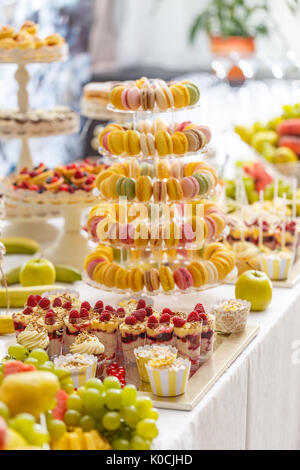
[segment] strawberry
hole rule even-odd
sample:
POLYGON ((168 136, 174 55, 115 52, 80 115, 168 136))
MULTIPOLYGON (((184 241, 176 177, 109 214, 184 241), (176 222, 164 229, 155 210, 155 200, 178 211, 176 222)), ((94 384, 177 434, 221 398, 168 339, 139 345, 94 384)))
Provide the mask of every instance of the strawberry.
POLYGON ((147 323, 150 328, 155 327, 158 323, 158 322, 157 318, 153 315, 152 315, 148 318, 148 322, 147 323))
POLYGON ((33 310, 32 307, 27 307, 23 310, 23 314, 27 315, 32 313, 33 310))
POLYGON ((62 300, 58 297, 54 299, 53 303, 53 307, 61 307, 62 305, 62 300))
POLYGON ((37 306, 38 302, 37 302, 35 297, 34 295, 30 295, 27 300, 27 304, 28 306, 33 307, 37 306))
POLYGON ((137 321, 137 318, 133 315, 129 315, 131 316, 127 316, 125 319, 125 323, 129 325, 135 325, 137 321))
POLYGON ((55 314, 53 310, 51 309, 49 310, 48 310, 45 316, 45 324, 49 325, 53 325, 55 322, 55 314))
POLYGON ((159 323, 163 323, 168 324, 170 323, 171 316, 167 313, 163 313, 160 318, 159 323))
POLYGON ((198 315, 197 311, 192 311, 188 316, 187 320, 188 322, 192 322, 199 321, 199 313, 198 315))
POLYGON ((135 316, 138 321, 143 322, 146 316, 146 310, 143 308, 140 309, 133 312, 134 317, 135 316))
POLYGON ((42 298, 39 302, 39 308, 40 306, 43 310, 47 310, 49 308, 50 304, 50 300, 47 298, 46 297, 42 298))
POLYGON ((67 310, 71 310, 72 306, 71 302, 70 301, 66 301, 63 305, 63 308, 67 310))
POLYGON ((83 308, 89 310, 91 309, 91 304, 90 306, 89 302, 85 301, 83 303, 82 301, 81 308, 83 308))
POLYGON ((77 310, 73 310, 70 312, 69 319, 70 323, 76 323, 77 321, 80 317, 79 312, 77 310))
POLYGON ((163 315, 165 313, 171 316, 175 315, 174 314, 174 313, 171 309, 167 308, 164 308, 162 311, 163 315))
POLYGON ((205 313, 205 310, 202 304, 201 303, 197 303, 194 308, 194 310, 198 312, 199 314, 201 313, 205 313))
POLYGON ((105 311, 100 315, 99 320, 104 322, 105 321, 109 321, 111 319, 111 315, 109 311, 105 311))
POLYGON ((140 299, 138 302, 136 309, 138 310, 140 309, 144 309, 146 307, 146 303, 144 299, 140 299))
POLYGON ((173 323, 175 327, 179 328, 183 327, 186 322, 187 321, 183 318, 174 316, 176 317, 173 318, 173 323))

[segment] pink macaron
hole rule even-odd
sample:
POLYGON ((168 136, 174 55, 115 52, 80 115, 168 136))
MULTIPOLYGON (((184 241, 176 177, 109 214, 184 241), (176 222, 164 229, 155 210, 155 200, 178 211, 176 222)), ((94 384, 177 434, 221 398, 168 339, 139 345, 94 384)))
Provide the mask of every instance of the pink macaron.
POLYGON ((104 258, 100 257, 94 259, 89 262, 86 268, 86 271, 89 278, 93 280, 93 274, 94 270, 98 264, 102 263, 106 261, 104 258))
POLYGON ((123 92, 121 96, 121 101, 124 108, 127 109, 137 110, 140 106, 140 91, 137 87, 133 86, 133 87, 126 88, 123 92))
POLYGON ((187 223, 184 223, 182 226, 182 230, 180 242, 183 243, 191 243, 194 239, 195 235, 192 227, 191 224, 187 223))
POLYGON ((198 195, 199 191, 199 183, 195 177, 191 176, 187 176, 189 177, 185 177, 180 180, 180 184, 183 192, 183 196, 186 198, 193 198, 198 195))
POLYGON ((110 132, 109 132, 105 134, 102 140, 102 144, 105 149, 109 152, 110 152, 110 150, 108 146, 108 136, 110 132))
POLYGON ((96 217, 91 221, 89 230, 93 238, 97 239, 98 240, 97 234, 96 230, 99 222, 105 218, 103 217, 99 217, 101 216, 97 217, 96 217))
POLYGON ((193 279, 190 273, 187 269, 182 267, 175 270, 173 274, 174 278, 174 280, 179 289, 184 290, 188 289, 189 287, 193 286, 193 279))
POLYGON ((204 220, 205 220, 207 227, 208 230, 207 237, 208 240, 213 239, 211 238, 215 236, 217 229, 217 227, 215 223, 211 217, 207 216, 206 216, 204 220))
POLYGON ((211 139, 211 133, 210 128, 204 125, 198 125, 194 127, 199 130, 205 135, 206 139, 206 144, 208 144, 211 139))

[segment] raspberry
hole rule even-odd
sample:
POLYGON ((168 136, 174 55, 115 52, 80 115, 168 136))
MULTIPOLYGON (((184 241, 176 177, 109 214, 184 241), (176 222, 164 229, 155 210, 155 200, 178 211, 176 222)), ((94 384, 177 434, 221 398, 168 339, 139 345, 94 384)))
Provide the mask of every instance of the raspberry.
POLYGON ((148 319, 148 325, 150 328, 158 324, 158 322, 157 318, 153 315, 151 315, 148 319))
POLYGON ((45 316, 45 324, 49 325, 53 325, 55 322, 55 315, 53 310, 51 309, 49 310, 48 310, 45 316))
POLYGON ((45 297, 46 298, 42 298, 39 302, 39 308, 40 306, 43 310, 47 310, 48 309, 50 305, 50 301, 49 299, 45 297))
POLYGON ((67 310, 71 310, 72 306, 71 302, 70 301, 66 301, 63 305, 63 308, 67 310))
POLYGON ((81 178, 83 177, 83 173, 79 170, 77 170, 74 175, 74 178, 77 179, 81 178))
POLYGON ((32 307, 27 307, 23 310, 23 314, 27 315, 32 313, 33 310, 32 307))
POLYGON ((208 318, 208 316, 204 313, 199 313, 199 319, 201 319, 204 321, 202 322, 207 322, 208 318))
POLYGON ((102 321, 109 321, 111 318, 110 312, 106 311, 100 315, 99 320, 102 321))
POLYGON ((146 309, 145 307, 147 317, 150 317, 152 315, 153 311, 152 307, 150 306, 146 306, 146 309))
POLYGON ((27 300, 27 305, 31 307, 35 307, 36 306, 38 302, 36 300, 34 295, 30 295, 27 300))
POLYGON ((137 321, 136 317, 133 315, 129 315, 131 316, 127 316, 125 319, 125 323, 129 325, 135 325, 137 321))
POLYGON ((35 298, 37 302, 38 304, 42 298, 40 295, 36 295, 35 298))
POLYGON ((171 316, 175 315, 174 314, 174 312, 173 312, 168 308, 164 308, 162 311, 163 315, 165 313, 171 316))
POLYGON ((53 303, 53 307, 61 307, 62 305, 62 300, 58 297, 54 299, 53 303))
POLYGON ((119 307, 117 310, 118 316, 120 317, 124 317, 125 315, 125 309, 123 307, 119 307))
POLYGON ((69 185, 67 184, 62 184, 59 189, 61 191, 63 191, 68 192, 69 188, 69 185))
POLYGON ((97 301, 94 307, 96 309, 103 309, 104 305, 102 300, 98 300, 100 301, 97 301))
POLYGON ((91 304, 90 306, 89 302, 85 301, 83 303, 82 301, 81 308, 83 308, 89 310, 91 309, 91 304))
POLYGON ((136 318, 138 321, 143 322, 146 316, 146 310, 142 308, 141 309, 134 311, 133 314, 136 318))
POLYGON ((173 323, 175 327, 179 327, 177 328, 183 327, 186 322, 187 321, 183 318, 179 317, 174 317, 173 319, 173 323))
POLYGON ((163 313, 160 318, 159 322, 162 323, 164 323, 169 324, 170 322, 171 316, 167 313, 163 313))
POLYGON ((194 306, 194 310, 198 312, 198 314, 203 313, 205 313, 205 310, 202 304, 201 303, 197 303, 195 307, 194 306))
POLYGON ((70 312, 69 319, 70 323, 76 323, 76 322, 80 317, 79 312, 77 310, 73 310, 70 312))
POLYGON ((80 317, 83 318, 89 318, 89 313, 87 309, 85 308, 81 308, 80 313, 80 317))
POLYGON ((197 311, 192 311, 188 316, 187 321, 190 322, 199 321, 199 313, 198 315, 197 311))
POLYGON ((107 305, 105 308, 106 312, 107 311, 115 312, 115 310, 111 305, 107 305))
POLYGON ((138 302, 136 309, 138 310, 146 307, 146 303, 144 299, 140 299, 138 302))

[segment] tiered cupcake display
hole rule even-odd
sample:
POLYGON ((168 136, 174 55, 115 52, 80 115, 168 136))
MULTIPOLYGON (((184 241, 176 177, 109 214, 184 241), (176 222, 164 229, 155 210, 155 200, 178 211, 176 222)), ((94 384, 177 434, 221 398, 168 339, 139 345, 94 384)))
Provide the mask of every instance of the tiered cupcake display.
POLYGON ((28 138, 65 134, 72 134, 77 132, 79 128, 79 117, 67 107, 57 107, 52 110, 30 110, 27 87, 30 77, 25 65, 32 63, 48 63, 66 60, 68 53, 68 47, 63 38, 57 34, 53 34, 43 39, 38 36, 38 25, 28 20, 22 26, 19 31, 15 31, 13 27, 3 26, 0 31, 0 64, 17 64, 15 78, 18 83, 18 110, 0 110, 0 137, 5 139, 10 138, 22 138, 22 147, 17 169, 25 167, 32 168, 33 164, 28 143, 28 138))
POLYGON ((98 288, 122 293, 129 292, 155 294, 161 292, 169 294, 207 289, 224 281, 234 267, 234 257, 232 252, 216 241, 225 228, 225 217, 221 210, 210 198, 215 194, 218 183, 215 170, 206 163, 199 160, 199 154, 204 152, 211 137, 210 130, 205 126, 196 124, 190 121, 176 122, 176 111, 194 108, 201 97, 197 86, 191 82, 176 82, 168 84, 159 79, 149 80, 144 77, 134 82, 119 84, 113 87, 110 93, 108 109, 116 113, 130 113, 133 121, 122 126, 114 122, 105 127, 99 137, 101 153, 113 160, 112 165, 98 176, 96 182, 101 202, 90 211, 87 224, 90 237, 100 245, 86 258, 85 267, 88 282, 98 288), (167 123, 159 117, 160 113, 167 113, 172 123, 167 123))

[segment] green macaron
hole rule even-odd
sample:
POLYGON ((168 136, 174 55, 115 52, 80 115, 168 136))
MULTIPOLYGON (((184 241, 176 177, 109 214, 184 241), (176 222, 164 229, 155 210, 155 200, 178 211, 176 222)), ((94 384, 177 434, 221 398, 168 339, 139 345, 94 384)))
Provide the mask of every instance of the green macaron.
POLYGON ((126 196, 129 201, 133 200, 135 197, 135 182, 133 179, 124 177, 118 180, 116 189, 119 196, 126 196))
POLYGON ((192 106, 196 104, 199 101, 200 97, 200 92, 198 88, 194 83, 188 82, 183 84, 186 88, 189 94, 190 100, 189 105, 192 106))
POLYGON ((201 195, 206 194, 208 191, 208 183, 205 177, 199 173, 195 173, 197 174, 193 174, 193 177, 198 181, 199 185, 199 194, 201 195))

